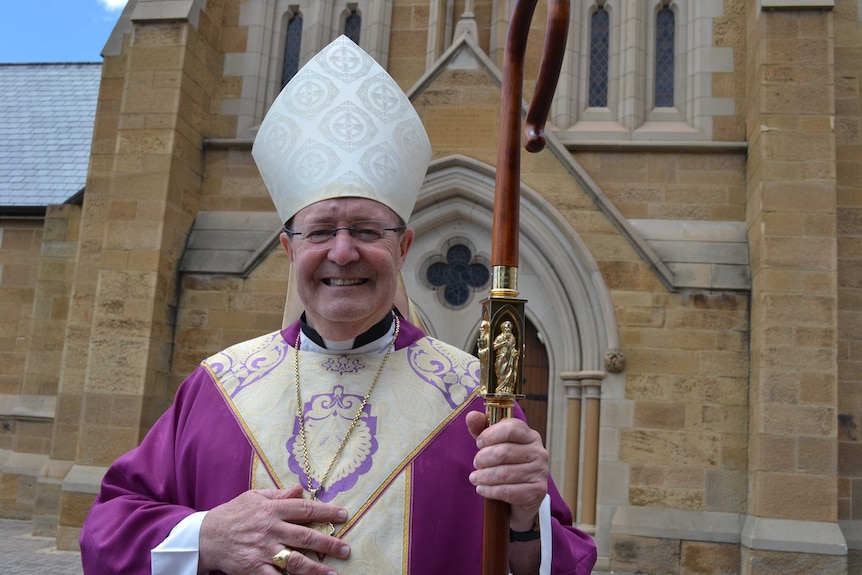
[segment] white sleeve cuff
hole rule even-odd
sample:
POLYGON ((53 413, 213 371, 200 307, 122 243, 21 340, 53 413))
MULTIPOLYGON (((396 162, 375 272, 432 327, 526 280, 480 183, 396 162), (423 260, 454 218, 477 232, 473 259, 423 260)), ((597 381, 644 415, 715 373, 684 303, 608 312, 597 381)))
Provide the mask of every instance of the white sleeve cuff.
POLYGON ((539 571, 539 575, 551 575, 552 553, 552 542, 553 540, 550 501, 550 497, 547 493, 539 509, 539 524, 541 540, 541 561, 539 571))
POLYGON ((185 518, 176 525, 165 539, 155 548, 151 550, 151 575, 197 575, 199 552, 199 541, 201 524, 207 512, 203 511, 193 513, 185 518))

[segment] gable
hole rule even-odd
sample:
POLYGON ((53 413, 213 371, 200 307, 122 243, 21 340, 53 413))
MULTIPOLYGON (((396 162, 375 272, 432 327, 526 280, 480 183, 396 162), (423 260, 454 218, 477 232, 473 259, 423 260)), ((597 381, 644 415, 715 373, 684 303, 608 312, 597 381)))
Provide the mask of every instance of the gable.
MULTIPOLYGON (((450 47, 408 93, 424 122, 437 158, 444 156, 453 148, 473 148, 476 153, 475 159, 491 164, 496 164, 497 129, 502 75, 469 34, 464 34, 450 47), (458 86, 457 80, 469 78, 471 84, 458 86), (488 94, 487 84, 493 84, 498 89, 488 94), (484 99, 471 99, 474 94, 484 94, 484 99), (480 86, 479 90, 472 91, 471 86, 480 86)), ((582 190, 642 259, 653 269, 662 283, 669 289, 675 289, 674 274, 641 235, 616 208, 610 200, 549 128, 546 149, 561 165, 569 177, 568 181, 582 190)), ((522 181, 529 179, 530 166, 541 166, 543 153, 529 154, 522 150, 522 181)), ((525 116, 527 106, 522 106, 525 116)))

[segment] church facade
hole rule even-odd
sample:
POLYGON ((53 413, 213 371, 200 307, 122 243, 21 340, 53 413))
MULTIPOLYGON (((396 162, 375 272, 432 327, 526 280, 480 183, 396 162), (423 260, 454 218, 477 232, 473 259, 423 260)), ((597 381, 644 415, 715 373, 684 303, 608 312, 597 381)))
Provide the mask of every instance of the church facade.
MULTIPOLYGON (((568 42, 544 151, 521 155, 520 287, 527 314, 525 409, 551 454, 551 471, 581 526, 595 536, 602 570, 671 574, 862 574, 862 0, 572 0, 568 42)), ((106 466, 138 443, 197 363, 228 345, 281 328, 289 263, 277 240, 281 225, 251 156, 251 145, 268 106, 296 70, 336 36, 346 34, 384 66, 409 96, 425 125, 435 152, 410 223, 417 235, 403 273, 409 295, 431 335, 474 351, 488 279, 503 53, 513 0, 130 0, 106 46, 83 203, 55 204, 25 222, 0 212, 0 482, 0 517, 31 519, 35 534, 56 536, 58 548, 73 548, 106 466)), ((530 97, 541 54, 548 3, 538 2, 527 49, 525 95, 530 97)))

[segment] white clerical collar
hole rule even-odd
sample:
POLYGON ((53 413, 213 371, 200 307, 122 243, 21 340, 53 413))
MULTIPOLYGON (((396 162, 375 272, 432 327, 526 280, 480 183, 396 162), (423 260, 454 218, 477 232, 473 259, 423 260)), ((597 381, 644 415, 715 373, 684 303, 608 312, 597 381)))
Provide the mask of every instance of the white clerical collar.
POLYGON ((343 341, 336 341, 323 339, 325 347, 307 337, 304 331, 300 330, 300 350, 320 353, 333 354, 340 354, 383 353, 387 350, 394 336, 395 328, 394 320, 390 325, 388 331, 378 338, 356 348, 353 347, 355 339, 343 341))

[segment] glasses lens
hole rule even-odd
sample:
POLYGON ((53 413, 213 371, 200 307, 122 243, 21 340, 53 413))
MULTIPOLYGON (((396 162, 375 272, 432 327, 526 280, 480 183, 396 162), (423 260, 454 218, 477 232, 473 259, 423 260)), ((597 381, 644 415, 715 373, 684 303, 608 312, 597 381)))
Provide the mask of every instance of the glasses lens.
POLYGON ((385 233, 385 224, 379 222, 369 221, 367 222, 356 222, 351 228, 351 236, 359 241, 368 242, 374 242, 382 239, 385 233))
POLYGON ((325 243, 334 237, 336 230, 334 226, 326 224, 314 224, 300 229, 301 237, 307 242, 315 244, 325 243))
POLYGON ((402 227, 389 227, 385 222, 371 221, 358 221, 349 226, 337 227, 331 224, 321 223, 304 226, 296 230, 303 242, 320 246, 327 243, 335 237, 339 231, 346 230, 352 238, 363 243, 373 243, 383 239, 387 231, 398 231, 402 227))

